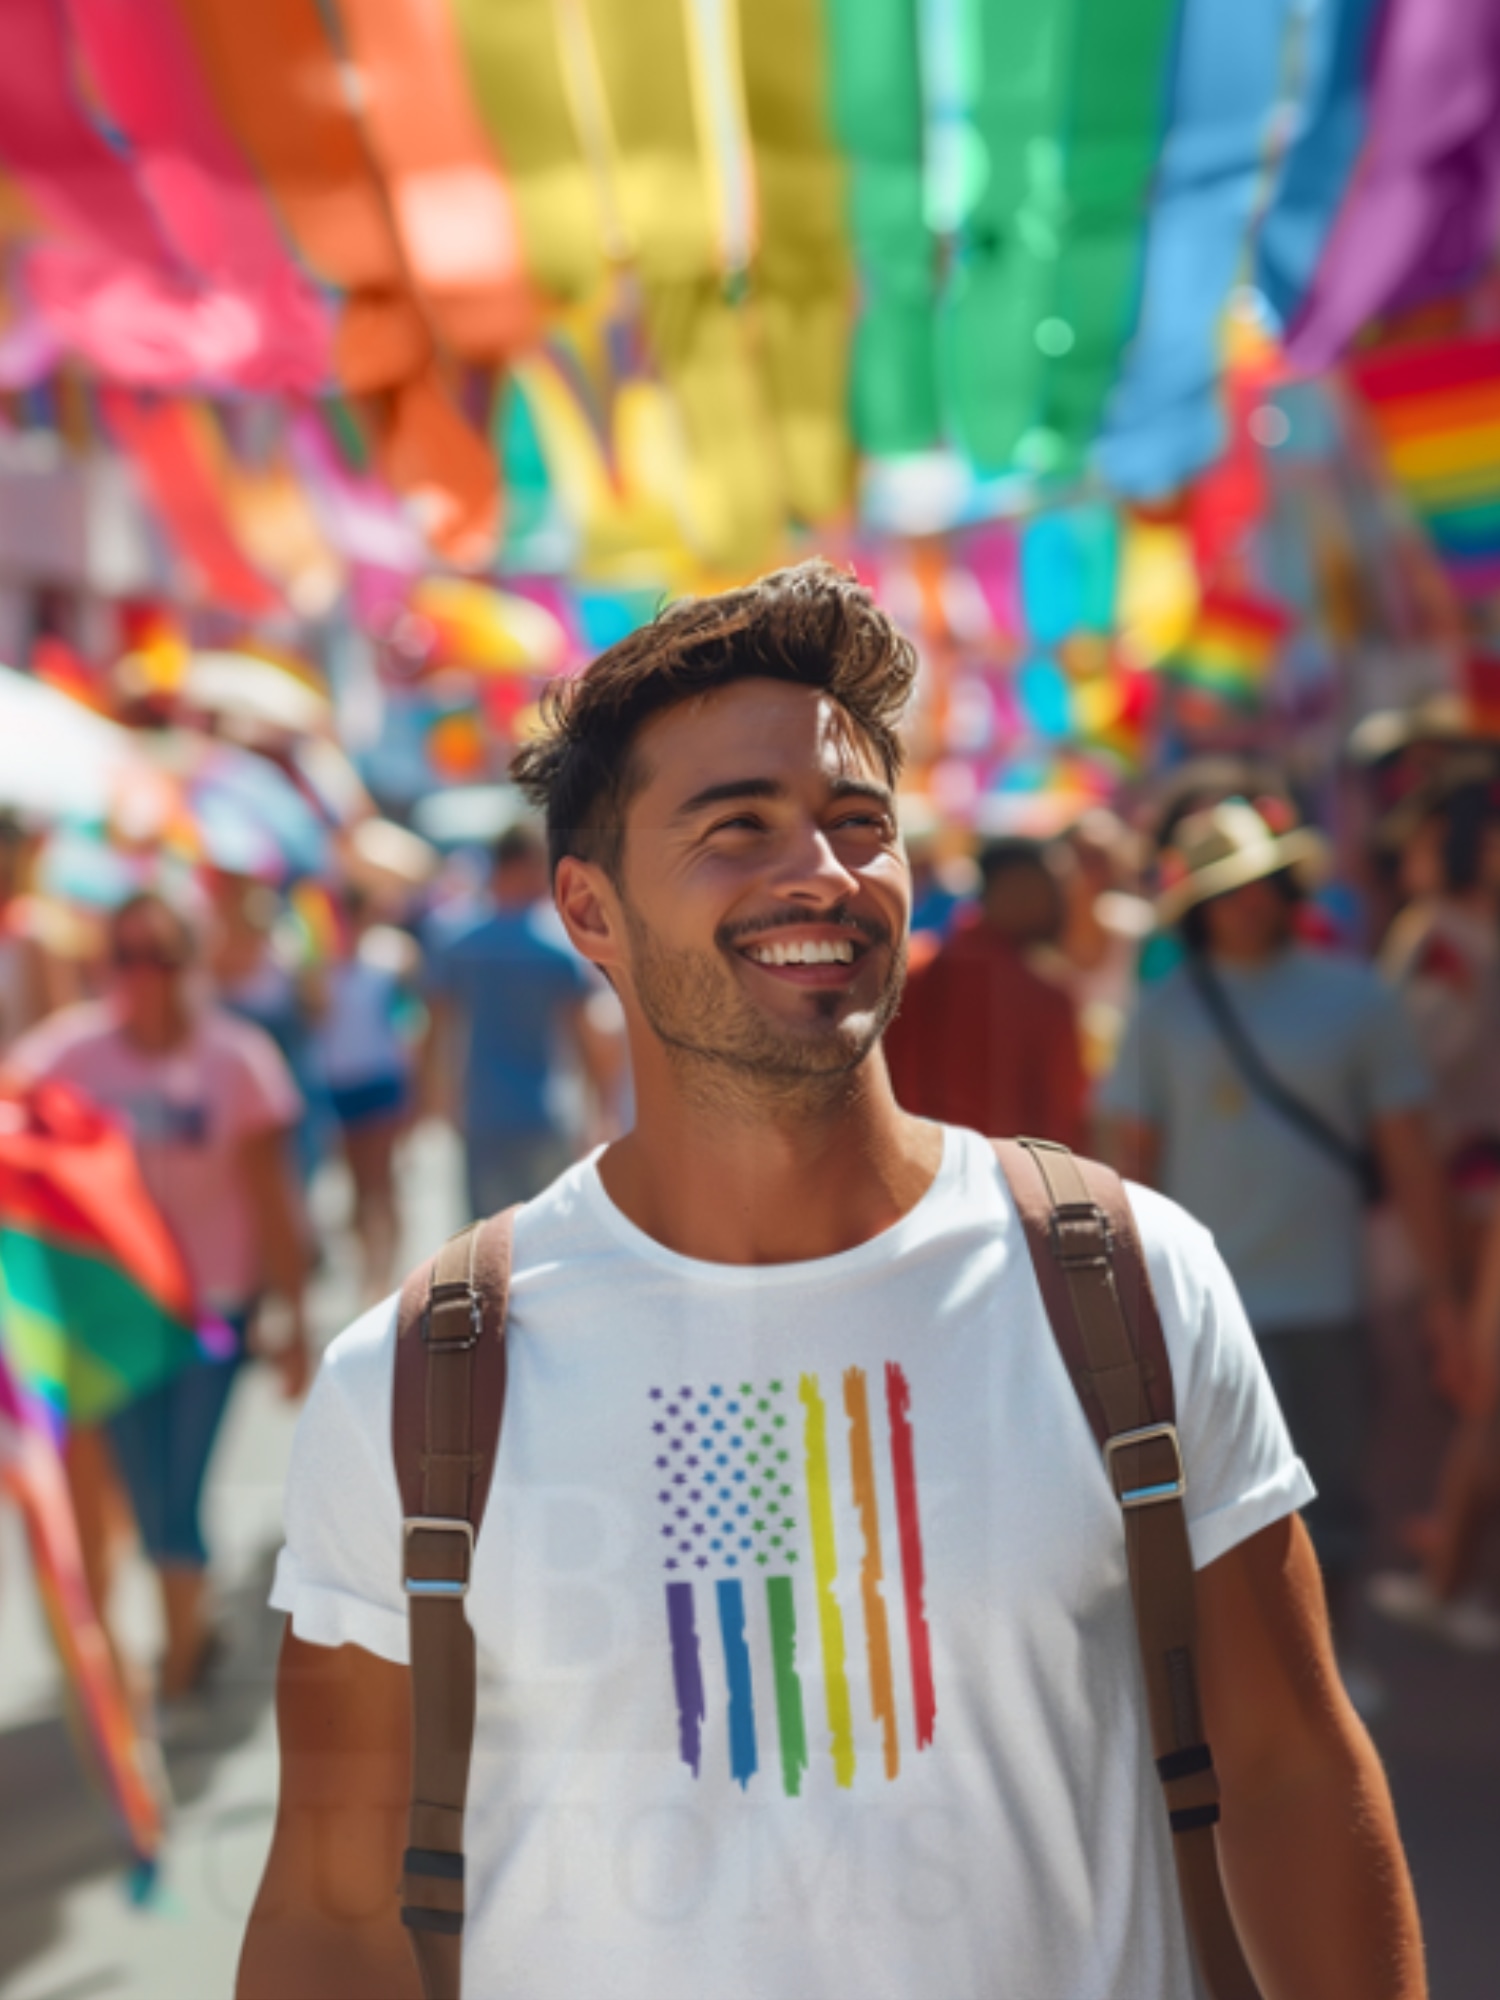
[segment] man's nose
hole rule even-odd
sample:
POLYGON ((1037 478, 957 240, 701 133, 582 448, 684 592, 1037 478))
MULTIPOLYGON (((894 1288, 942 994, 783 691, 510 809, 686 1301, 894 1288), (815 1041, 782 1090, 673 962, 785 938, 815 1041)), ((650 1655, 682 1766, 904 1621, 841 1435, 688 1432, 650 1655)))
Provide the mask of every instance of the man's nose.
POLYGON ((827 832, 813 820, 801 824, 790 834, 780 855, 775 873, 775 885, 780 893, 820 904, 845 900, 858 886, 858 877, 840 857, 827 832))

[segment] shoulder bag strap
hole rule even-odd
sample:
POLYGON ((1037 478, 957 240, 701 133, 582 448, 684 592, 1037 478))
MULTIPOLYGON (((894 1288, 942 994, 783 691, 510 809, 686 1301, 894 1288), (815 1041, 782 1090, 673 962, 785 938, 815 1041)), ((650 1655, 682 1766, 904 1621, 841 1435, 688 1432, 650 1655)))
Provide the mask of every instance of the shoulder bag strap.
POLYGON ((1212 2000, 1259 2000, 1259 1991, 1243 1955, 1222 1888, 1214 1828, 1219 1818, 1218 1787, 1201 1717, 1198 1686, 1195 1577, 1183 1503, 1185 1483, 1170 1362, 1150 1279, 1123 1185, 1112 1171, 1046 1141, 997 1141, 996 1149, 1023 1223, 1032 1262, 1058 1347, 1103 1452, 1108 1476, 1122 1510, 1134 1610, 1156 1765, 1164 1790, 1183 1909, 1197 1964, 1212 2000))
POLYGON ((399 1313, 392 1418, 393 1445, 403 1512, 402 1578, 408 1604, 412 1717, 412 1786, 400 1913, 410 1935, 426 2000, 460 2000, 464 1888, 464 1819, 476 1710, 476 1642, 465 1612, 476 1538, 486 1507, 502 1424, 506 1386, 505 1334, 515 1212, 513 1208, 457 1235, 405 1283, 399 1313))
POLYGON ((1375 1196, 1372 1163, 1363 1150, 1343 1137, 1323 1116, 1299 1097, 1277 1077, 1249 1033, 1209 962, 1200 952, 1187 953, 1186 971, 1231 1061, 1250 1090, 1323 1153, 1355 1177, 1367 1199, 1375 1196))

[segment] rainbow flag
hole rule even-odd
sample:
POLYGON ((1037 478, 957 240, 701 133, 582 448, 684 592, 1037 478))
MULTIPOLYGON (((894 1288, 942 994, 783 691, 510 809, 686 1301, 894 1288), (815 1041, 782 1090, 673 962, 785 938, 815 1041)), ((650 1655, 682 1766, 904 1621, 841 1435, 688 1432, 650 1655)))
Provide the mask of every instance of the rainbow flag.
POLYGON ((817 1375, 649 1390, 670 1661, 681 1760, 698 1779, 714 1739, 742 1789, 770 1764, 788 1797, 800 1796, 825 1723, 826 1754, 837 1786, 853 1787, 864 1736, 886 1781, 898 1779, 905 1755, 925 1751, 934 1741, 937 1713, 909 1382, 901 1366, 887 1364, 882 1383, 851 1367, 828 1389, 817 1375), (853 1683, 868 1681, 869 1728, 858 1723, 853 1683), (861 1647, 865 1672, 851 1673, 850 1650, 861 1647), (724 1706, 710 1713, 710 1690, 725 1689, 724 1706))
POLYGON ((179 1370, 198 1350, 190 1285, 180 1254, 146 1191, 128 1135, 67 1085, 44 1082, 22 1099, 0 1102, 0 1347, 21 1389, 57 1423, 94 1423, 179 1370))
POLYGON ((1346 366, 1365 408, 1391 476, 1426 529, 1459 595, 1472 601, 1500 589, 1500 336, 1458 338, 1354 358, 1346 366))
POLYGON ((1260 706, 1291 621, 1283 609, 1269 600, 1220 588, 1211 588, 1204 594, 1192 627, 1181 648, 1164 662, 1164 670, 1176 681, 1233 706, 1250 709, 1260 706))
POLYGON ((36 1583, 71 1696, 70 1713, 87 1764, 104 1786, 138 1866, 131 1887, 138 1900, 149 1890, 164 1835, 166 1782, 155 1747, 138 1729, 88 1589, 67 1478, 53 1439, 30 1419, 0 1353, 0 1497, 14 1501, 24 1520, 36 1583))

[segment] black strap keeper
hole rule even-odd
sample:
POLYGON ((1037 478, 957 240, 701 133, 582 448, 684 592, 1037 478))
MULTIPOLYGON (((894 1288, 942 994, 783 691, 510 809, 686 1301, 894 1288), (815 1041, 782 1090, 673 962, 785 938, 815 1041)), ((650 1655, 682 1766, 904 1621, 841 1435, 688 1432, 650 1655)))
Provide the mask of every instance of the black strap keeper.
POLYGON ((1171 1829, 1175 1835, 1198 1830, 1218 1823, 1221 1817, 1220 1806, 1216 1801, 1208 1804, 1171 1811, 1169 1817, 1171 1829))
POLYGON ((1209 1744, 1201 1743, 1170 1752, 1155 1761, 1161 1781, 1166 1784, 1214 1769, 1212 1752, 1209 1744))
POLYGON ((412 1930, 433 1932, 448 1935, 461 1935, 464 1925, 462 1913, 438 1911, 417 1907, 403 1906, 400 1913, 402 1924, 412 1930))
POLYGON ((403 1871, 410 1876, 462 1881, 465 1876, 465 1856, 461 1853, 408 1847, 403 1856, 403 1871))

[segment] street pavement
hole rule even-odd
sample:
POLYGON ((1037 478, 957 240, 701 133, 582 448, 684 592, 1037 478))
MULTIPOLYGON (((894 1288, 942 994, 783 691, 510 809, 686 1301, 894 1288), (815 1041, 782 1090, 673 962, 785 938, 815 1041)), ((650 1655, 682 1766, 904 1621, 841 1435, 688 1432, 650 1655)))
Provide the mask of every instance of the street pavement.
MULTIPOLYGON (((181 1726, 166 1750, 175 1807, 162 1880, 147 1905, 132 1905, 110 1814, 79 1768, 15 1520, 0 1514, 0 2000, 215 2000, 230 1994, 239 1944, 269 1838, 276 1786, 272 1686, 281 1622, 264 1604, 279 1537, 280 1497, 294 1418, 258 1371, 241 1383, 212 1476, 209 1529, 227 1652, 209 1697, 181 1726)), ((1395 1790, 1427 1929, 1434 2000, 1494 2000, 1500 1977, 1500 1660, 1462 1655, 1368 1617, 1367 1650, 1389 1693, 1373 1727, 1395 1790)), ((1382 1416, 1373 1489, 1388 1555, 1395 1521, 1427 1499, 1443 1421, 1426 1390, 1412 1343, 1394 1326, 1384 1334, 1382 1416)), ((407 1263, 429 1252, 455 1224, 461 1183, 452 1135, 430 1126, 416 1133, 403 1166, 407 1263)), ((353 1313, 352 1250, 341 1221, 346 1190, 335 1172, 318 1187, 316 1207, 328 1257, 314 1300, 318 1329, 326 1339, 353 1313)), ((150 1648, 157 1630, 148 1576, 136 1569, 125 1581, 122 1622, 136 1647, 150 1648)), ((1489 1580, 1500 1588, 1500 1559, 1489 1580)))

